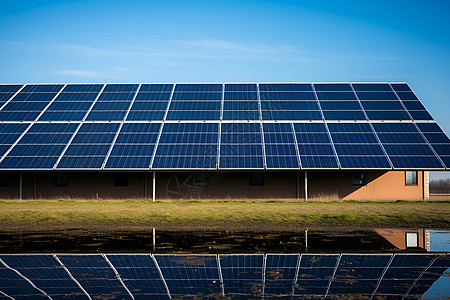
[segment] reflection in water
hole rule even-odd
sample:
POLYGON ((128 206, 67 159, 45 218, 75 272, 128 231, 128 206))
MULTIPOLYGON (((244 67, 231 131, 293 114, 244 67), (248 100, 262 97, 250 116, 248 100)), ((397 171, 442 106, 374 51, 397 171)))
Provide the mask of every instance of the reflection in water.
MULTIPOLYGON (((66 252, 84 253, 91 252, 113 252, 194 253, 292 253, 305 252, 328 253, 353 252, 400 252, 404 251, 425 252, 430 250, 430 234, 428 230, 421 229, 415 230, 383 229, 347 230, 304 230, 280 232, 254 231, 163 231, 151 228, 147 231, 128 231, 92 232, 80 230, 51 231, 4 233, 0 232, 0 253, 43 253, 66 252)), ((440 231, 440 235, 449 236, 450 232, 440 231)), ((439 251, 450 251, 441 247, 439 251)))
POLYGON ((66 297, 80 299, 128 299, 139 298, 144 299, 155 298, 168 299, 201 297, 218 298, 274 298, 285 297, 294 298, 306 296, 331 297, 352 296, 360 298, 420 298, 436 280, 440 278, 450 266, 450 258, 447 254, 310 254, 297 254, 110 254, 50 254, 0 255, 0 296, 16 298, 27 297, 34 299, 66 297))

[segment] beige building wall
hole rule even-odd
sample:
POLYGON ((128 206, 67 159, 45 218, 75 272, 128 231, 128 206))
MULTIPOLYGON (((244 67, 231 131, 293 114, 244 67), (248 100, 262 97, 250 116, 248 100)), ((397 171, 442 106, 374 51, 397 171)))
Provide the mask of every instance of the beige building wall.
MULTIPOLYGON (((194 173, 188 172, 177 173, 171 172, 156 172, 156 199, 198 199, 202 198, 219 199, 245 199, 268 198, 277 199, 281 198, 304 199, 304 172, 264 172, 264 186, 250 186, 251 173, 245 172, 205 172, 206 185, 199 185, 194 183, 194 173)), ((22 195, 23 199, 85 198, 90 199, 127 199, 152 197, 152 172, 125 173, 91 172, 75 172, 69 173, 69 186, 61 187, 55 186, 56 173, 23 173, 22 178, 22 195), (114 177, 118 174, 126 174, 128 178, 128 186, 114 186, 114 177)), ((343 171, 337 172, 330 172, 308 171, 308 201, 345 199, 343 200, 420 200, 427 196, 424 187, 424 172, 418 172, 418 184, 410 186, 405 185, 405 171, 377 172, 366 172, 367 180, 366 185, 360 186, 352 186, 352 172, 343 171)), ((6 199, 11 198, 16 200, 19 196, 19 173, 13 173, 9 175, 9 187, 0 187, 0 199, 6 199)))

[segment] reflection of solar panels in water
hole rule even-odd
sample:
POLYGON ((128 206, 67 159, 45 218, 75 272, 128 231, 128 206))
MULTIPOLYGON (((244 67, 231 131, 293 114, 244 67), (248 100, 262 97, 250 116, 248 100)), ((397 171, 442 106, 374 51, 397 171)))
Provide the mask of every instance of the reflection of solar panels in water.
POLYGON ((67 297, 76 299, 99 298, 151 298, 164 299, 182 297, 230 297, 234 298, 269 297, 340 297, 347 296, 356 297, 421 298, 435 281, 439 279, 450 266, 450 257, 445 254, 266 254, 194 255, 106 254, 108 255, 0 255, 0 295, 5 297, 42 299, 67 297))

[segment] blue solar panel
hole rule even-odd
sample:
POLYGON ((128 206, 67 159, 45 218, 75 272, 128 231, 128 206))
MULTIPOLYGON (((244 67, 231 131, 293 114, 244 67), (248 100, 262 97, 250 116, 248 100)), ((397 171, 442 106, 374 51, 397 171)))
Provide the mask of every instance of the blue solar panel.
POLYGON ((329 83, 325 83, 321 84, 315 83, 314 85, 314 89, 319 92, 320 91, 352 91, 350 84, 344 83, 335 83, 337 84, 329 83))
POLYGON ((319 100, 326 101, 332 100, 337 101, 343 101, 354 100, 356 101, 357 99, 355 95, 352 91, 348 92, 318 92, 316 93, 319 100))
POLYGON ((366 84, 362 83, 353 83, 352 85, 355 91, 377 91, 375 92, 382 91, 392 91, 392 90, 389 84, 383 83, 370 83, 366 84))
POLYGON ((77 297, 77 299, 88 299, 88 298, 76 283, 71 279, 67 273, 55 259, 52 255, 2 255, 1 258, 11 267, 18 271, 23 275, 30 280, 40 289, 47 293, 50 297, 55 298, 77 297))
POLYGON ((198 296, 210 294, 221 294, 221 285, 216 255, 154 255, 155 258, 159 266, 164 277, 171 295, 178 296, 198 296))
POLYGON ((3 156, 6 152, 15 142, 25 130, 29 125, 30 124, 16 123, 0 123, 0 156, 3 156))
POLYGON ((349 168, 380 168, 384 169, 391 168, 388 160, 385 155, 381 146, 372 130, 371 126, 367 123, 329 123, 328 127, 338 155, 341 166, 342 169, 349 168))
POLYGON ((254 255, 219 255, 220 264, 222 273, 225 293, 227 295, 251 295, 255 297, 261 297, 263 286, 262 282, 263 278, 263 262, 264 256, 262 255, 256 254, 254 255))
POLYGON ((75 131, 77 127, 77 124, 67 123, 35 123, 30 129, 19 141, 2 161, 0 164, 0 168, 9 169, 52 169, 59 157, 75 131))
POLYGON ((226 84, 225 87, 223 109, 223 120, 259 120, 260 116, 258 103, 257 84, 226 84))
POLYGON ((0 121, 33 121, 38 117, 41 112, 57 94, 57 93, 64 85, 27 85, 7 104, 0 110, 0 121))
POLYGON ((116 275, 105 259, 100 255, 58 255, 58 257, 64 265, 92 298, 115 298, 119 297, 122 299, 131 299, 131 298, 127 291, 120 282, 116 276, 116 275))
POLYGON ((431 151, 427 143, 419 132, 414 124, 410 123, 373 123, 374 128, 389 157, 395 168, 418 168, 443 169, 442 165, 435 155, 431 151), (418 149, 422 149, 422 153, 415 152, 414 148, 418 149))
POLYGON ((0 107, 10 99, 22 86, 23 85, 0 85, 0 107))
POLYGON ((158 123, 125 123, 122 127, 113 147, 104 169, 149 169, 150 167, 151 160, 161 125, 158 123))
POLYGON ((14 271, 5 267, 1 262, 0 264, 0 291, 4 292, 10 297, 21 299, 49 299, 42 292, 35 288, 26 280, 14 271))
POLYGON ((294 295, 325 295, 332 278, 333 273, 340 255, 318 255, 302 254, 300 260, 298 272, 298 276, 296 277, 294 295))
POLYGON ((140 299, 156 298, 167 299, 169 298, 164 283, 153 259, 150 255, 120 255, 112 254, 107 256, 112 265, 114 266, 124 283, 132 293, 135 298, 140 299))
POLYGON ((392 83, 391 85, 392 87, 396 92, 411 91, 411 90, 408 85, 409 84, 403 83, 392 83))
POLYGON ((450 168, 450 140, 446 135, 436 123, 417 123, 417 125, 434 150, 439 156, 446 166, 448 168, 450 168))
POLYGON ((263 168, 264 165, 263 160, 262 144, 261 125, 258 123, 222 123, 221 128, 220 155, 219 164, 219 168, 226 169, 234 169, 245 168, 252 169, 263 168))
POLYGON ((142 84, 140 90, 138 91, 143 92, 158 93, 162 93, 166 92, 171 93, 172 90, 174 85, 172 84, 142 84))
POLYGON ((272 296, 291 295, 293 290, 298 261, 300 256, 295 254, 268 254, 266 259, 265 278, 265 285, 264 296, 272 296))
POLYGON ((295 143, 293 131, 290 123, 265 123, 263 125, 266 162, 266 168, 269 169, 275 168, 276 169, 280 169, 299 168, 298 156, 295 143))
POLYGON ((215 169, 217 164, 217 153, 218 131, 219 127, 218 123, 165 123, 161 135, 152 168, 157 169, 177 169, 181 168, 192 169, 215 169))
POLYGON ((219 120, 221 112, 222 90, 222 85, 210 84, 200 85, 176 85, 175 90, 172 96, 172 100, 166 117, 167 120, 219 120))
POLYGON ((275 83, 273 84, 259 84, 259 88, 261 92, 272 91, 281 91, 279 92, 288 91, 313 91, 312 86, 311 84, 307 84, 287 83, 275 83))
POLYGON ((334 155, 334 151, 325 124, 321 123, 294 123, 294 128, 298 145, 301 163, 301 167, 305 169, 312 168, 326 168, 324 169, 338 168, 337 160, 334 155))
POLYGON ((101 168, 113 140, 119 127, 119 123, 84 123, 80 128, 67 149, 57 166, 58 169, 97 169, 101 168))

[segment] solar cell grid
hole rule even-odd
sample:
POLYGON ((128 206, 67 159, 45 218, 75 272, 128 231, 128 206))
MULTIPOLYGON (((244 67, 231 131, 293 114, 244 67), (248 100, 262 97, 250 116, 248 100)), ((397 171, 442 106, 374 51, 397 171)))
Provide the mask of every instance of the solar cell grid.
POLYGON ((258 123, 222 123, 221 128, 220 153, 219 162, 219 168, 226 169, 256 169, 264 167, 262 145, 261 125, 258 123))
POLYGON ((105 169, 149 169, 154 149, 161 125, 160 123, 125 123, 121 128, 110 154, 106 162, 105 169))
POLYGON ((57 160, 72 136, 77 127, 77 124, 65 123, 34 123, 28 131, 17 143, 0 163, 0 168, 7 169, 52 169, 57 160))
POLYGON ((54 98, 62 88, 64 85, 27 85, 0 110, 0 121, 34 121, 39 116, 42 111, 54 98))
POLYGON ((216 294, 221 294, 221 284, 216 255, 154 255, 155 258, 158 263, 171 295, 182 295, 186 296, 216 294))
POLYGON ((424 135, 427 140, 431 145, 434 150, 439 156, 440 158, 446 166, 447 169, 450 168, 450 140, 446 135, 436 123, 417 123, 418 128, 424 135))
POLYGON ((30 124, 18 123, 0 123, 0 156, 3 156, 6 152, 16 141, 29 125, 30 124))
POLYGON ((70 272, 76 280, 80 283, 90 296, 94 298, 119 297, 122 299, 131 299, 131 298, 126 289, 122 285, 116 276, 116 275, 105 259, 100 255, 58 255, 58 257, 64 265, 70 272))
POLYGON ((328 126, 340 163, 342 169, 357 169, 372 168, 389 169, 391 166, 371 127, 368 123, 329 123, 328 126))
POLYGON ((225 88, 223 106, 223 113, 222 120, 259 120, 260 118, 258 101, 257 84, 225 84, 225 88))
POLYGON ((297 153, 292 127, 290 123, 263 123, 264 138, 266 161, 266 165, 267 169, 282 169, 299 168, 298 154, 297 153))
POLYGON ((14 271, 4 266, 0 260, 0 291, 4 292, 10 297, 16 298, 45 299, 49 299, 43 293, 34 287, 26 280, 14 271))
POLYGON ((1 258, 11 267, 15 269, 35 284, 39 288, 45 292, 51 297, 65 297, 69 295, 76 297, 79 299, 89 299, 75 282, 71 279, 65 271, 53 257, 52 255, 2 255, 1 258))
POLYGON ((270 296, 291 295, 294 285, 295 278, 299 256, 295 254, 268 254, 266 258, 265 280, 264 293, 265 296, 270 296))
POLYGON ((152 166, 153 169, 176 169, 180 168, 193 169, 215 169, 217 164, 217 147, 219 123, 165 123, 161 135, 152 166))
POLYGON ((219 255, 220 262, 224 285, 225 295, 246 295, 261 296, 263 288, 263 263, 264 255, 260 254, 253 255, 219 255))
POLYGON ((431 150, 427 143, 417 129, 413 123, 373 123, 374 128, 393 165, 394 168, 402 169, 407 168, 432 168, 440 169, 444 168, 443 166, 431 150), (424 152, 419 153, 416 151, 417 147, 421 147, 424 152))
POLYGON ((335 155, 333 147, 326 127, 324 123, 294 123, 294 129, 295 133, 300 156, 301 165, 303 169, 320 168, 329 169, 338 168, 338 164, 335 155))
POLYGON ((56 168, 59 169, 100 169, 105 159, 114 138, 120 125, 119 123, 84 123, 77 132, 58 164, 56 168))

